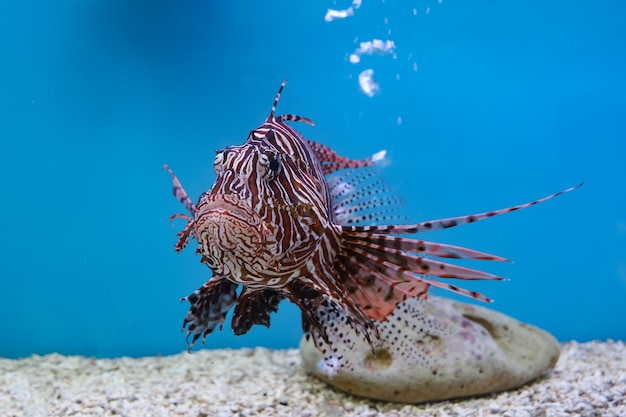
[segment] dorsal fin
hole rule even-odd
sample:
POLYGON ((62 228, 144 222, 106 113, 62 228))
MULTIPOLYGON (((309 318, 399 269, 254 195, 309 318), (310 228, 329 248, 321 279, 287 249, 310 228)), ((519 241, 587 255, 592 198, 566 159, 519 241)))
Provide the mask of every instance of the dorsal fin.
POLYGON ((280 86, 278 91, 276 95, 272 106, 271 111, 266 121, 269 122, 274 121, 274 117, 277 105, 285 85, 286 85, 287 79, 284 79, 280 86))
POLYGON ((281 122, 286 121, 303 122, 313 126, 314 125, 313 121, 305 117, 293 114, 288 114, 282 115, 275 117, 275 113, 278 102, 280 98, 285 85, 286 85, 287 79, 284 79, 275 97, 271 110, 270 114, 265 122, 281 122))

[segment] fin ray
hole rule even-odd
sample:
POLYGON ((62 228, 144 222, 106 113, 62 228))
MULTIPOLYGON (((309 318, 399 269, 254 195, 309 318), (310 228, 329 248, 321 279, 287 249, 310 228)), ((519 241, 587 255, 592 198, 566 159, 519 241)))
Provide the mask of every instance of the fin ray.
POLYGON ((379 234, 412 234, 440 230, 460 225, 472 223, 492 217, 508 213, 529 207, 549 200, 565 193, 570 192, 582 186, 585 182, 581 182, 580 184, 536 200, 527 203, 509 207, 502 209, 469 215, 452 217, 427 221, 415 224, 403 225, 371 226, 342 226, 343 231, 356 232, 371 232, 379 234))

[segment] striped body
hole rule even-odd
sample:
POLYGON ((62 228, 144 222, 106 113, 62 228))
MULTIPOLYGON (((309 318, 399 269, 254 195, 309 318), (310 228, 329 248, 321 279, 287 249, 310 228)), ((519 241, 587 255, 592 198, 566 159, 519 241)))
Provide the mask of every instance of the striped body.
POLYGON ((486 296, 432 278, 482 279, 499 280, 503 278, 488 273, 447 263, 433 258, 459 258, 499 261, 507 259, 466 248, 391 235, 432 231, 477 221, 530 206, 577 188, 571 188, 529 203, 490 212, 413 224, 379 226, 370 224, 395 219, 387 213, 393 210, 399 201, 368 167, 385 155, 380 153, 362 160, 351 160, 340 156, 326 146, 306 139, 285 121, 313 123, 304 117, 293 115, 274 116, 275 110, 284 85, 283 81, 269 116, 262 125, 252 131, 243 145, 229 147, 217 152, 214 163, 216 180, 211 189, 200 197, 197 205, 193 204, 173 172, 166 166, 172 177, 175 195, 192 215, 176 214, 172 218, 184 218, 188 222, 176 246, 177 251, 182 250, 191 236, 196 238, 202 259, 213 271, 213 278, 185 299, 192 305, 182 325, 193 338, 189 347, 200 337, 204 338, 223 323, 227 311, 236 304, 232 325, 235 334, 245 334, 255 323, 269 326, 271 313, 276 311, 280 301, 285 298, 298 305, 303 314, 303 326, 306 334, 312 334, 318 346, 328 342, 328 327, 323 321, 329 310, 337 312, 373 345, 371 339, 378 336, 371 320, 384 320, 398 304, 410 297, 426 297, 428 288, 432 285, 484 301, 490 301, 486 296), (236 290, 239 285, 244 287, 238 295, 236 290))

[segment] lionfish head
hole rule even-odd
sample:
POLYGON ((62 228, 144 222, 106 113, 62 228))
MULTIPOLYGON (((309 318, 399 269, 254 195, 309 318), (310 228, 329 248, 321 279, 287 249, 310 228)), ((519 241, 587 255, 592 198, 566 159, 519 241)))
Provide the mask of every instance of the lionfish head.
POLYGON ((319 163, 312 154, 304 138, 284 122, 285 117, 291 120, 309 120, 295 116, 274 116, 275 105, 281 95, 279 91, 270 115, 262 125, 252 131, 243 145, 231 146, 217 152, 213 165, 216 176, 215 183, 209 191, 201 196, 197 206, 194 234, 199 244, 198 252, 203 256, 203 262, 213 269, 215 275, 226 277, 233 282, 254 288, 269 287, 279 288, 293 280, 317 246, 317 242, 329 224, 329 197, 326 182, 319 163))

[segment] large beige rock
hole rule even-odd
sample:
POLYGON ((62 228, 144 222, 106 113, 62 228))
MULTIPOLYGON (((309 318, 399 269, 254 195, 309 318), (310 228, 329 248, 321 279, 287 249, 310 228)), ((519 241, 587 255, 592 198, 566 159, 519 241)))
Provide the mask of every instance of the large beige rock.
POLYGON ((492 310, 432 296, 428 301, 417 299, 410 299, 399 305, 385 322, 376 322, 382 341, 374 357, 368 344, 354 332, 344 320, 332 320, 331 324, 335 335, 341 335, 332 343, 343 356, 339 360, 344 366, 328 369, 329 355, 324 359, 311 340, 303 339, 300 349, 305 369, 338 389, 357 395, 381 400, 414 403, 483 394, 515 388, 536 378, 556 364, 560 352, 558 342, 549 333, 492 310))

